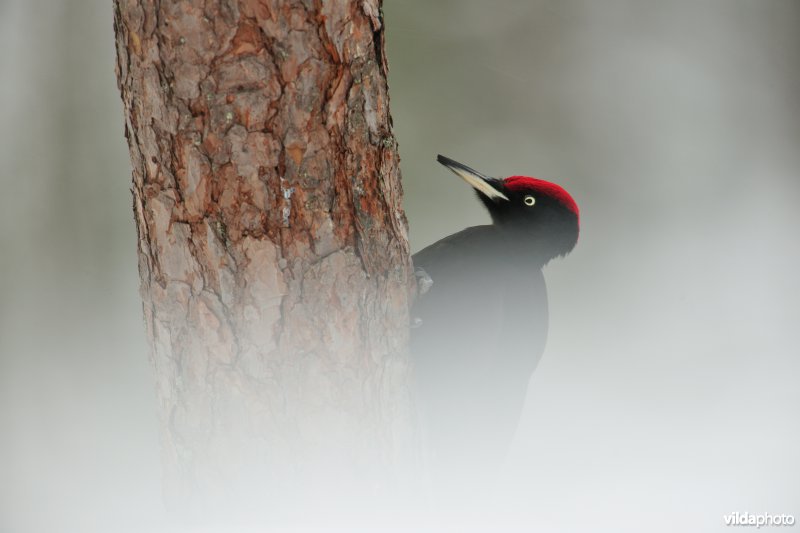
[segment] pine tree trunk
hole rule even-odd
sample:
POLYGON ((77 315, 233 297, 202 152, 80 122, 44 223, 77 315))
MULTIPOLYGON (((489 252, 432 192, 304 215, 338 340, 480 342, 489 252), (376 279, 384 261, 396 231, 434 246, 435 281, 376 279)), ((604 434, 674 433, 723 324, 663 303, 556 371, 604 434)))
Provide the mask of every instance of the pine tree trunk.
POLYGON ((396 144, 391 131, 380 0, 114 0, 118 82, 126 113, 126 131, 133 169, 133 206, 137 226, 141 291, 161 417, 167 502, 179 506, 269 505, 341 487, 351 487, 356 495, 393 490, 414 455, 407 349, 410 264, 396 144))

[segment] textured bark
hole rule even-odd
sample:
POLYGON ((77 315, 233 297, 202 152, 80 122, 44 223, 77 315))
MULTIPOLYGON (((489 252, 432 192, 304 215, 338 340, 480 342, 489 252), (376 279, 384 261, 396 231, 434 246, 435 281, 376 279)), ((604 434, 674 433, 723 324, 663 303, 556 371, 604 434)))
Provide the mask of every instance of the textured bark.
POLYGON ((126 129, 133 169, 133 193, 143 305, 161 411, 167 501, 194 500, 208 506, 257 489, 261 506, 265 490, 274 496, 308 493, 334 479, 357 490, 392 485, 414 450, 408 385, 407 337, 410 263, 395 140, 392 135, 379 0, 115 0, 115 19, 118 81, 126 113, 126 129))

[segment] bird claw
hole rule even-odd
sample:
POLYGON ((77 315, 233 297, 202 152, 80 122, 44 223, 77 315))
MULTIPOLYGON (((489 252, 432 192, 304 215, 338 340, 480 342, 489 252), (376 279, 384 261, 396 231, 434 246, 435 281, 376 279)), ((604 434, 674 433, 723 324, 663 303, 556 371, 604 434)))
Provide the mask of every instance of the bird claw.
POLYGON ((423 268, 417 267, 414 272, 417 279, 418 294, 422 295, 428 292, 433 284, 433 280, 423 268))
POLYGON ((422 319, 418 317, 415 317, 411 319, 410 324, 410 328, 414 329, 419 328, 422 324, 423 323, 422 319))

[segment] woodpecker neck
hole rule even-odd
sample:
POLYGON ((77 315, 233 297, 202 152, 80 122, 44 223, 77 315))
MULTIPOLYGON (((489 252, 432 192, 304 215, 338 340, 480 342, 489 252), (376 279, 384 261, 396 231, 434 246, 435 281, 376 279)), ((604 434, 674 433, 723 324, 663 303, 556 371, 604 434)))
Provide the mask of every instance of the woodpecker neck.
POLYGON ((499 252, 508 259, 539 267, 543 266, 554 258, 564 256, 571 252, 577 242, 579 229, 577 219, 569 217, 558 217, 527 221, 521 221, 515 218, 508 219, 496 215, 490 210, 493 216, 493 225, 495 229, 499 246, 499 252))
POLYGON ((541 268, 559 254, 553 252, 546 236, 522 232, 518 230, 510 230, 498 224, 494 224, 497 236, 497 254, 503 257, 503 261, 530 268, 541 268))

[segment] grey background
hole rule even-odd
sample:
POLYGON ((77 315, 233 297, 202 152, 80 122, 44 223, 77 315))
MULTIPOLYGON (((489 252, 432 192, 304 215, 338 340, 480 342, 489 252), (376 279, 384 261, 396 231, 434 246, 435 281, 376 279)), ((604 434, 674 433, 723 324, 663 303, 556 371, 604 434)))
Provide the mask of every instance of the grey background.
MULTIPOLYGON (((463 227, 489 220, 466 186, 434 162, 440 152, 492 175, 527 174, 560 182, 581 205, 582 237, 573 255, 547 266, 552 325, 546 354, 531 382, 527 409, 503 479, 516 489, 504 527, 555 531, 711 531, 724 529, 722 515, 735 511, 800 514, 799 356, 800 270, 800 3, 795 0, 656 0, 456 1, 387 0, 385 8, 393 117, 400 148, 412 245, 415 250, 463 227)), ((127 155, 120 102, 115 85, 110 1, 92 0, 0 0, 0 531, 148 530, 162 528, 155 404, 140 313, 127 155)))

